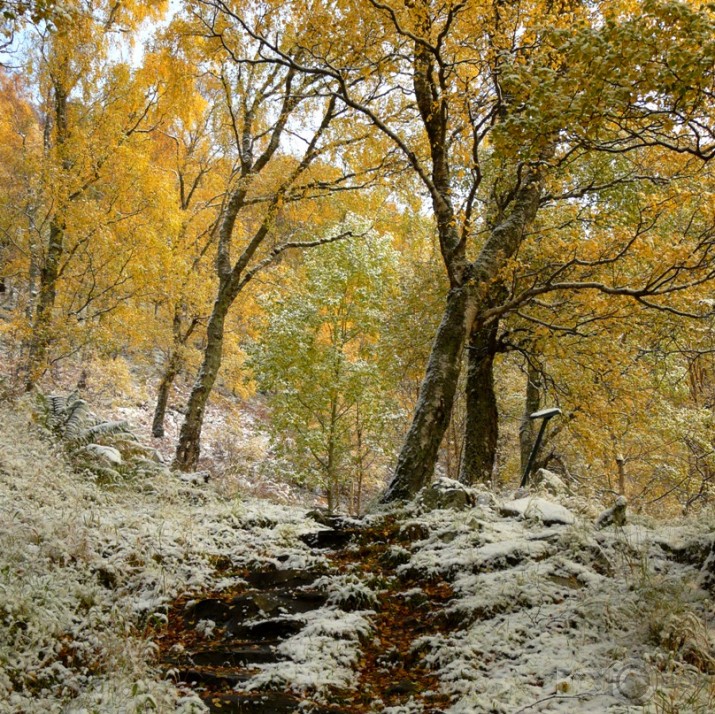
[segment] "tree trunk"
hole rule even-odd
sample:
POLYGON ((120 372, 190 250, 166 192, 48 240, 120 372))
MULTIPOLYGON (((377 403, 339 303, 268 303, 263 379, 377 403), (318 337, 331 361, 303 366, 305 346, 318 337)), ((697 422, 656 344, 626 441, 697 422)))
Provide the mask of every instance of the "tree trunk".
POLYGON ((164 437, 164 424, 169 395, 175 379, 184 367, 183 351, 190 338, 199 322, 199 318, 195 316, 183 330, 186 315, 183 303, 175 305, 173 321, 173 343, 157 393, 157 399, 152 426, 152 436, 159 438, 164 437))
POLYGON ((200 454, 200 438, 206 406, 221 365, 224 334, 225 318, 235 297, 230 290, 230 281, 222 281, 207 327, 207 341, 200 369, 189 398, 186 414, 181 428, 173 466, 183 471, 189 471, 196 467, 200 454))
POLYGON ((432 478, 439 447, 450 419, 461 362, 461 351, 466 337, 477 314, 494 306, 503 289, 494 279, 505 262, 514 255, 538 211, 542 180, 535 168, 524 179, 513 201, 511 212, 497 223, 475 261, 463 275, 464 283, 450 290, 444 315, 433 344, 412 423, 403 444, 392 481, 382 498, 383 502, 409 499, 432 478), (483 296, 478 300, 475 296, 476 291, 483 291, 483 296))
POLYGON ((34 314, 38 295, 38 286, 41 269, 40 248, 38 234, 34 229, 35 219, 35 209, 33 208, 30 213, 30 217, 33 229, 28 232, 28 238, 29 242, 28 249, 29 264, 27 284, 27 303, 25 309, 25 315, 29 323, 32 324, 34 314))
POLYGON ((327 491, 328 511, 332 514, 336 512, 339 506, 340 496, 338 472, 337 471, 337 436, 338 404, 337 399, 332 399, 330 422, 328 436, 328 449, 326 475, 327 483, 327 491))
POLYGON ((413 420, 400 453, 392 481, 382 498, 384 502, 409 499, 431 479, 442 439, 449 423, 460 371, 463 344, 473 316, 468 308, 470 300, 468 288, 463 287, 450 290, 442 320, 433 343, 413 420))
MULTIPOLYGON (((61 206, 58 206, 52 216, 49 228, 49 237, 45 259, 39 274, 39 293, 32 328, 25 388, 29 392, 47 368, 47 351, 51 341, 52 315, 56 300, 56 292, 61 260, 64 252, 65 226, 61 206)), ((67 93, 59 80, 53 82, 54 93, 53 100, 54 105, 55 141, 58 154, 62 160, 62 168, 65 173, 72 165, 65 155, 65 145, 69 135, 67 115, 67 93)))
POLYGON ((364 461, 365 455, 363 451, 363 425, 360 416, 360 402, 356 403, 356 460, 357 472, 354 487, 353 503, 354 517, 360 517, 362 508, 362 496, 365 473, 365 466, 364 461))
POLYGON ((466 391, 466 415, 464 441, 460 466, 459 480, 463 483, 469 485, 476 483, 490 484, 496 459, 498 435, 498 411, 494 387, 493 366, 497 344, 498 320, 487 325, 473 324, 468 350, 468 367, 466 391))
POLYGON ((626 479, 625 458, 621 454, 617 454, 615 458, 617 466, 618 472, 618 491, 619 495, 624 496, 626 495, 626 479))
POLYGON ((44 264, 40 272, 40 281, 39 292, 32 330, 28 360, 27 377, 25 386, 27 391, 31 390, 34 385, 44 372, 47 366, 47 352, 51 341, 52 321, 52 315, 56 299, 56 292, 60 261, 64 251, 64 227, 54 219, 51 224, 47 253, 44 264))
POLYGON ((157 438, 161 438, 165 436, 164 422, 169 396, 173 383, 181 368, 181 361, 178 353, 173 349, 170 355, 157 391, 157 400, 152 423, 152 435, 157 438))
POLYGON ((522 474, 526 467, 535 439, 535 430, 533 421, 528 417, 540 408, 540 393, 541 379, 540 374, 536 366, 529 360, 527 368, 527 379, 525 403, 525 409, 519 429, 521 469, 522 474))

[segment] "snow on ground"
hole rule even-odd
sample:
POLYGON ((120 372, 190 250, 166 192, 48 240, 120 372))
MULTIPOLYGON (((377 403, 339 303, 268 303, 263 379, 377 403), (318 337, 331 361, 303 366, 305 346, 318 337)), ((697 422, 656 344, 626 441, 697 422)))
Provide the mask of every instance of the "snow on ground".
POLYGON ((536 518, 547 524, 560 524, 569 525, 574 523, 575 519, 572 513, 562 505, 547 500, 539 497, 526 497, 505 503, 500 510, 506 515, 516 515, 525 518, 536 518))
POLYGON ((165 618, 167 604, 182 593, 223 588, 230 584, 215 565, 221 561, 237 566, 273 562, 281 555, 283 567, 312 566, 323 561, 295 539, 312 526, 304 520, 304 511, 262 502, 221 498, 206 487, 197 487, 166 475, 101 488, 87 476, 72 472, 59 449, 52 446, 27 413, 4 408, 0 425, 0 712, 18 714, 65 712, 134 712, 154 707, 163 712, 204 711, 195 696, 159 679, 152 665, 151 626, 165 618))
POLYGON ((355 670, 361 651, 360 643, 370 636, 371 626, 369 617, 373 611, 345 612, 334 605, 299 616, 307 624, 299 633, 278 645, 277 652, 286 657, 287 661, 258 665, 260 672, 252 677, 243 688, 248 689, 281 689, 301 694, 311 692, 324 699, 331 688, 353 689, 356 683, 355 670))
MULTIPOLYGON (((692 622, 707 650, 712 650, 712 600, 695 586, 697 572, 666 557, 683 532, 676 529, 654 531, 642 525, 598 532, 589 524, 543 526, 542 515, 560 513, 558 505, 539 501, 540 509, 529 522, 503 518, 490 509, 474 509, 459 513, 438 510, 412 521, 427 527, 430 535, 414 544, 411 559, 397 569, 402 572, 451 579, 455 596, 446 609, 447 618, 461 624, 452 631, 420 638, 412 646, 439 675, 443 691, 453 696, 448 714, 512 714, 526 712, 600 713, 624 714, 637 711, 710 712, 715 710, 713 679, 681 659, 676 647, 667 648, 662 631, 669 618, 676 629, 684 622, 692 622), (672 710, 665 704, 683 698, 672 710)), ((511 509, 516 515, 525 513, 528 499, 524 499, 523 508, 511 509)))
MULTIPOLYGON (((590 519, 577 515, 572 524, 547 525, 554 513, 564 514, 552 498, 509 518, 491 497, 473 508, 407 514, 399 532, 411 535, 390 547, 401 557, 392 579, 409 594, 423 581, 448 580, 455 595, 438 614, 449 624, 415 640, 411 649, 438 675, 440 689, 451 697, 450 714, 701 712, 715 712, 712 647, 712 598, 697 587, 699 571, 673 555, 699 538, 706 553, 713 538, 707 521, 664 528, 643 522, 596 532, 590 519)), ((327 560, 301 543, 297 536, 320 528, 302 509, 228 496, 209 485, 187 483, 167 474, 101 486, 88 475, 75 473, 22 407, 4 408, 0 422, 0 714, 167 712, 200 712, 206 709, 191 690, 163 679, 154 660, 152 637, 166 619, 168 603, 182 595, 205 595, 236 584, 235 567, 273 565, 279 569, 324 568, 327 560)), ((314 584, 329 596, 326 607, 299 616, 306 626, 278 646, 288 661, 262 665, 248 687, 276 687, 329 699, 330 687, 355 687, 362 643, 372 636, 372 612, 378 596, 355 572, 323 576, 314 584)), ((425 710, 418 696, 383 711, 392 714, 413 714, 425 710)))

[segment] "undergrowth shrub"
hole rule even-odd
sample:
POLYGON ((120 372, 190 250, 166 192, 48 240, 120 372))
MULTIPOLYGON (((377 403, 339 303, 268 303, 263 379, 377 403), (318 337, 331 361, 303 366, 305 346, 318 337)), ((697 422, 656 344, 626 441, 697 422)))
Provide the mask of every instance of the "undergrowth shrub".
POLYGON ((75 468, 89 471, 99 478, 108 481, 115 481, 133 475, 151 475, 166 469, 161 457, 156 450, 141 443, 126 421, 111 421, 103 420, 91 411, 86 401, 74 392, 68 395, 48 395, 38 394, 38 416, 43 425, 53 433, 66 450, 75 468))

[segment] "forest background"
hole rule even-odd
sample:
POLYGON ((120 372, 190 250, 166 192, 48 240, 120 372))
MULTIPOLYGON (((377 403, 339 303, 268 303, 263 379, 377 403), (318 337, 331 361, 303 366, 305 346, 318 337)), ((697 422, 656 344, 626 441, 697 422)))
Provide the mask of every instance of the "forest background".
POLYGON ((670 513, 709 503, 715 474, 713 300, 715 209, 713 194, 715 43, 712 6, 697 2, 408 2, 259 3, 210 0, 179 3, 76 1, 1 4, 3 48, 0 82, 0 335, 2 395, 74 389, 107 408, 132 405, 152 414, 152 436, 185 472, 207 465, 239 483, 278 477, 311 490, 332 508, 357 513, 378 493, 388 500, 411 496, 437 472, 469 483, 516 484, 535 437, 528 415, 544 405, 561 407, 539 459, 584 493, 626 495, 636 508, 670 513), (210 403, 221 413, 221 452, 201 461, 201 434, 210 403), (251 429, 270 438, 250 455, 241 440, 250 415, 251 429), (168 413, 181 421, 180 434, 164 435, 168 413))

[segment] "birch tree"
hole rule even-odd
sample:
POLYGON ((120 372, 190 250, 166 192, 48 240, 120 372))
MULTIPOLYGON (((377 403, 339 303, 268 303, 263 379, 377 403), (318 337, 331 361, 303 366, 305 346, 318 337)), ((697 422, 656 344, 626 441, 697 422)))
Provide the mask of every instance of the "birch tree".
MULTIPOLYGON (((680 3, 643 2, 634 16, 631 6, 607 5, 602 16, 586 3, 548 4, 523 0, 515 4, 456 2, 434 4, 426 0, 405 5, 375 0, 346 4, 334 19, 330 4, 312 5, 310 16, 293 4, 284 36, 302 50, 290 54, 258 23, 230 3, 214 0, 207 3, 261 42, 265 59, 329 83, 338 102, 365 118, 389 140, 418 177, 431 204, 450 290, 425 374, 417 406, 385 499, 409 498, 430 479, 452 409, 465 341, 470 338, 473 355, 489 354, 490 324, 541 294, 582 288, 646 300, 650 294, 665 299, 664 285, 658 281, 627 286, 578 278, 561 284, 552 279, 516 293, 508 275, 523 246, 539 238, 537 221, 547 220, 555 207, 627 182, 646 185, 675 178, 659 157, 686 155, 700 162, 709 160, 715 150, 712 127, 713 29, 711 10, 680 3), (614 155, 628 156, 628 167, 604 182, 588 167, 601 165, 614 155), (323 30, 338 24, 344 42, 336 43, 323 30)), ((701 261, 709 249, 696 241, 691 245, 693 261, 678 265, 666 292, 684 288, 709 272, 701 261)), ((572 266, 577 244, 563 245, 562 262, 572 266)), ((489 365, 471 371, 480 376, 489 365)), ((631 244, 626 236, 620 250, 631 244)))
MULTIPOLYGON (((181 430, 174 463, 180 469, 191 469, 196 465, 200 452, 200 436, 206 407, 221 365, 226 316, 237 298, 255 276, 275 263, 285 251, 313 247, 348 236, 344 234, 312 239, 303 232, 297 236, 280 234, 280 218, 285 206, 301 201, 315 201, 334 192, 371 182, 375 170, 369 163, 356 172, 347 165, 322 172, 339 149, 348 150, 366 138, 362 127, 350 127, 344 120, 344 111, 326 89, 321 78, 299 72, 293 67, 263 62, 259 45, 238 26, 229 26, 214 8, 197 2, 194 32, 207 38, 208 63, 224 88, 227 125, 233 140, 235 170, 216 223, 217 258, 216 263, 217 291, 207 325, 206 342, 199 372, 191 392, 181 430)), ((280 28, 279 18, 265 18, 265 28, 268 32, 272 21, 280 28)))
POLYGON ((331 512, 342 506, 359 514, 365 493, 379 481, 401 413, 395 398, 394 371, 389 364, 395 359, 387 350, 383 339, 390 294, 395 291, 398 256, 385 237, 369 236, 363 239, 337 243, 311 252, 305 258, 303 269, 264 301, 265 315, 250 361, 259 389, 265 394, 271 411, 271 426, 275 445, 294 470, 293 479, 321 488, 331 512))

